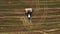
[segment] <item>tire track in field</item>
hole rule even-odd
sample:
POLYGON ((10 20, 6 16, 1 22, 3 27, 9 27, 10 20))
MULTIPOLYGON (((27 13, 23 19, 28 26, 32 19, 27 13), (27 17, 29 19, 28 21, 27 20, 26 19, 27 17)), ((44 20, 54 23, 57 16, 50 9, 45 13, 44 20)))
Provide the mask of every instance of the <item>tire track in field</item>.
POLYGON ((23 22, 24 27, 28 30, 30 31, 32 28, 32 22, 31 21, 29 22, 25 16, 23 19, 21 19, 23 22))
MULTIPOLYGON (((44 8, 47 9, 60 9, 60 8, 55 7, 53 8, 44 8)), ((16 9, 12 8, 14 9, 9 9, 8 10, 19 10, 21 9, 14 8, 16 9)), ((42 8, 38 8, 40 7, 36 8, 32 8, 36 10, 37 9, 44 9, 42 8)), ((24 9, 21 8, 22 11, 24 9)), ((7 10, 7 9, 3 9, 4 10, 7 10)), ((2 9, 1 8, 0 10, 2 10, 2 9)))
MULTIPOLYGON (((60 15, 52 15, 50 16, 34 16, 31 18, 38 18, 36 17, 41 18, 39 17, 43 18, 45 17, 49 18, 56 17, 60 17, 60 15)), ((0 16, 0 18, 24 18, 26 16, 0 16)))
POLYGON ((60 29, 49 29, 51 30, 40 31, 36 30, 32 31, 27 31, 15 32, 1 32, 0 34, 23 34, 34 33, 38 33, 41 34, 39 33, 44 34, 51 34, 51 32, 54 32, 55 30, 55 32, 60 30, 60 29), (48 32, 50 33, 47 33, 48 32))

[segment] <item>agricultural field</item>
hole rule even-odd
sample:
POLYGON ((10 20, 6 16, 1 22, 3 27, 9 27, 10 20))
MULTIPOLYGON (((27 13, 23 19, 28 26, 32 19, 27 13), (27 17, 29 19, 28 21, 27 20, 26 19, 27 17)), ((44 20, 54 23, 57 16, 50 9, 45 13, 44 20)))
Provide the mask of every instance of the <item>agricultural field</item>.
POLYGON ((0 34, 60 34, 60 0, 0 0, 0 34), (29 21, 28 21, 26 16, 25 13, 24 9, 26 8, 32 8, 33 10, 33 14, 31 15, 33 15, 31 20, 29 21))

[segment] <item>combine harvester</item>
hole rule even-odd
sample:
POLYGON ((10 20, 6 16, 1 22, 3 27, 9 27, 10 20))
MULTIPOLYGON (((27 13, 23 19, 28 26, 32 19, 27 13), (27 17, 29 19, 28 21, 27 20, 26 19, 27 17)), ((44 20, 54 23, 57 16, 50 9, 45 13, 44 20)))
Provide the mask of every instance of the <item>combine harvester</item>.
POLYGON ((32 17, 32 8, 25 8, 26 15, 29 21, 32 17))

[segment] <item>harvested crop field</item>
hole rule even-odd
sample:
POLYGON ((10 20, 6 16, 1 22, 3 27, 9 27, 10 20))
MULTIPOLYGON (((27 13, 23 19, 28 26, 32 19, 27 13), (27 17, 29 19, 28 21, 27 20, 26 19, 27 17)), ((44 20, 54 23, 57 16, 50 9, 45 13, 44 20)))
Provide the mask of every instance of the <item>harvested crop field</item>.
POLYGON ((0 0, 0 34, 60 34, 60 0, 0 0), (27 20, 24 9, 26 8, 32 8, 33 10, 33 15, 31 20, 30 21, 30 22, 27 20))

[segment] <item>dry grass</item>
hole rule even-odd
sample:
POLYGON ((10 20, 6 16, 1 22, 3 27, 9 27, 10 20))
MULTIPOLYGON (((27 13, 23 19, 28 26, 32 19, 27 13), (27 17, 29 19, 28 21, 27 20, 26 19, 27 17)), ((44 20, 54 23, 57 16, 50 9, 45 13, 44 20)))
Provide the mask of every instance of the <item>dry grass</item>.
POLYGON ((46 0, 48 1, 40 0, 23 0, 25 1, 21 0, 6 0, 8 1, 2 0, 3 1, 0 0, 0 31, 1 33, 0 34, 47 34, 45 33, 50 34, 57 34, 58 33, 59 34, 60 30, 60 3, 59 5, 60 1, 59 0, 53 1, 55 0, 46 0), (24 10, 26 8, 28 8, 29 7, 33 8, 33 15, 31 21, 29 22, 26 17, 24 10), (37 2, 36 3, 36 1, 37 1, 37 2), (6 24, 7 24, 7 25, 6 26, 6 24), (49 31, 49 32, 48 33, 48 31, 49 31))

